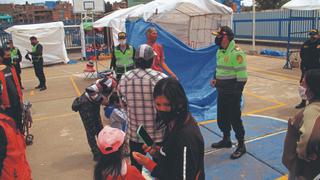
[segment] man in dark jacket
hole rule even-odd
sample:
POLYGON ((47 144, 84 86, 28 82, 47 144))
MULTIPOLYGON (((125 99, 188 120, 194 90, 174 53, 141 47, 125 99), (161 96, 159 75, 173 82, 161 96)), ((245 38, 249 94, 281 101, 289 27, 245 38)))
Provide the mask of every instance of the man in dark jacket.
MULTIPOLYGON (((301 63, 300 67, 301 71, 301 75, 300 84, 302 83, 302 80, 306 71, 313 69, 317 69, 320 68, 320 38, 319 33, 317 29, 313 29, 309 31, 310 38, 305 42, 303 44, 300 51, 301 63)), ((295 108, 300 109, 298 108, 302 108, 306 106, 306 100, 303 99, 300 104, 298 104, 295 108)))
POLYGON ((34 66, 34 69, 36 77, 39 79, 39 85, 34 88, 39 90, 42 91, 47 89, 46 84, 46 79, 43 70, 43 48, 41 44, 39 42, 36 37, 32 36, 30 39, 32 47, 32 51, 30 52, 29 50, 28 52, 32 57, 32 62, 34 66))
POLYGON ((72 105, 72 111, 79 111, 80 116, 86 131, 87 139, 93 155, 93 160, 98 161, 100 158, 100 151, 97 145, 96 141, 96 137, 103 128, 100 115, 100 105, 107 105, 107 97, 112 91, 116 84, 114 80, 107 78, 99 80, 92 85, 86 88, 85 92, 79 97, 75 99, 72 105))

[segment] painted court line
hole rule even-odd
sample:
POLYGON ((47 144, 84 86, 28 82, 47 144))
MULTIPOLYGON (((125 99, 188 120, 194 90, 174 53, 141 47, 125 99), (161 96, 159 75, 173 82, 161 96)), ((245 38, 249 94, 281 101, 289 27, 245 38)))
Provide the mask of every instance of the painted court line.
POLYGON ((300 79, 300 77, 295 76, 287 74, 276 72, 272 72, 268 71, 258 68, 250 67, 249 70, 255 70, 257 72, 263 72, 267 74, 276 75, 281 77, 286 78, 297 80, 299 81, 300 79))
POLYGON ((244 93, 245 94, 252 96, 265 101, 278 104, 285 104, 285 103, 272 99, 268 98, 264 96, 257 95, 249 91, 245 90, 244 93))
MULTIPOLYGON (((275 100, 271 99, 261 96, 257 95, 247 91, 243 92, 246 93, 248 95, 255 97, 259 99, 261 99, 265 101, 277 104, 278 105, 274 105, 270 106, 264 108, 251 111, 244 113, 243 112, 243 116, 248 115, 252 115, 256 113, 263 112, 269 110, 275 109, 285 106, 286 104, 282 102, 275 100)), ((206 120, 208 121, 203 121, 198 123, 198 124, 203 125, 217 122, 217 120, 206 120)))
MULTIPOLYGON (((284 130, 277 132, 268 134, 266 135, 261 136, 248 140, 245 141, 245 144, 256 141, 266 138, 271 137, 276 135, 281 134, 286 132, 286 130, 284 130)), ((221 148, 223 149, 218 149, 214 150, 213 148, 213 150, 209 150, 205 152, 205 155, 208 155, 213 154, 222 150, 225 150, 225 148, 221 148)), ((234 144, 233 147, 235 147, 234 144)))
POLYGON ((76 92, 77 96, 80 96, 81 94, 78 87, 76 83, 72 77, 70 77, 71 82, 76 92))
POLYGON ((32 120, 34 121, 41 121, 45 120, 58 118, 72 116, 72 115, 76 115, 79 113, 71 112, 73 113, 69 113, 58 115, 47 116, 37 117, 32 120))
POLYGON ((287 174, 285 175, 280 177, 274 180, 288 180, 288 175, 287 174))
MULTIPOLYGON (((78 113, 73 112, 71 113, 62 114, 58 115, 48 116, 38 117, 34 118, 34 121, 39 121, 51 119, 57 118, 66 117, 78 114, 78 113)), ((77 96, 80 96, 81 94, 78 87, 76 83, 72 77, 70 77, 71 82, 76 92, 77 96)), ((30 93, 31 94, 33 91, 30 92, 30 93)))

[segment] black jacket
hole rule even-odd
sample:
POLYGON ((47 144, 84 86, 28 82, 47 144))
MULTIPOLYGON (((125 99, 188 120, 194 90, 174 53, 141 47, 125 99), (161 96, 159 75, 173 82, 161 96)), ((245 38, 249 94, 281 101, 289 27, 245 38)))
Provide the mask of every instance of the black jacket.
POLYGON ((0 177, 1 175, 1 171, 2 173, 4 159, 6 158, 7 144, 8 144, 6 135, 4 130, 2 126, 0 126, 0 177))
POLYGON ((300 67, 302 72, 304 72, 311 69, 315 69, 320 68, 320 39, 313 41, 309 39, 302 45, 300 53, 301 61, 301 65, 300 67))
POLYGON ((195 180, 197 176, 199 180, 204 180, 204 142, 203 137, 198 126, 196 122, 191 115, 190 115, 186 123, 180 126, 174 127, 170 132, 166 133, 160 153, 161 154, 157 165, 152 172, 151 175, 160 179, 161 180, 181 180, 185 176, 187 180, 195 180))

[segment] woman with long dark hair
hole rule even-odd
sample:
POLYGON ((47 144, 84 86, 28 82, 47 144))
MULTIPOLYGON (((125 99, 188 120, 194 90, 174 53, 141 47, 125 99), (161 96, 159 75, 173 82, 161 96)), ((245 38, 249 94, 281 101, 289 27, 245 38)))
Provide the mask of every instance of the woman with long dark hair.
POLYGON ((151 155, 158 158, 158 162, 156 163, 147 157, 137 152, 133 152, 134 156, 138 163, 146 167, 150 171, 152 176, 161 180, 174 179, 188 179, 192 180, 199 179, 204 179, 204 143, 203 138, 197 123, 192 116, 189 111, 187 98, 183 88, 177 80, 173 78, 166 78, 159 81, 155 86, 153 95, 155 102, 157 112, 157 116, 156 120, 160 127, 165 128, 165 135, 162 147, 150 147, 144 146, 146 151, 151 155))
POLYGON ((125 159, 124 152, 124 143, 125 133, 121 130, 117 128, 114 128, 107 126, 98 134, 97 144, 102 154, 101 158, 96 165, 94 171, 94 179, 97 180, 146 180, 141 174, 135 167, 130 165, 125 159))
POLYGON ((306 96, 309 103, 304 109, 297 113, 294 117, 289 119, 288 124, 288 129, 284 145, 283 157, 282 161, 289 171, 289 180, 304 179, 318 179, 320 176, 320 135, 319 131, 320 123, 320 69, 314 69, 306 72, 303 80, 302 84, 306 90, 306 96))

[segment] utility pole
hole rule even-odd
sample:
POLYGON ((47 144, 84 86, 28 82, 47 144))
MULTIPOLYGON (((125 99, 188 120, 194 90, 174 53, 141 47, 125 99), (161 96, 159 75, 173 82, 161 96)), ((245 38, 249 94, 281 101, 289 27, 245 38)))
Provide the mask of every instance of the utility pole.
POLYGON ((255 54, 256 54, 255 40, 256 32, 256 9, 255 0, 253 0, 253 3, 252 10, 253 8, 252 13, 252 53, 255 54))

